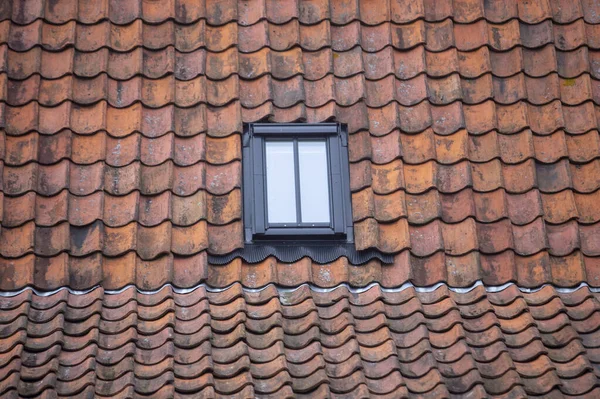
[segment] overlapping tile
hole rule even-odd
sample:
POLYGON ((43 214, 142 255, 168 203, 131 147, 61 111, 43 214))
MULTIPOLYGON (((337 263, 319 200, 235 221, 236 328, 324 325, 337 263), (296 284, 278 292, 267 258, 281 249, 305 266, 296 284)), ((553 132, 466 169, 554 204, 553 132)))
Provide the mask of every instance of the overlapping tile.
POLYGON ((118 293, 105 293, 101 287, 81 295, 62 290, 42 297, 29 290, 0 298, 2 310, 0 360, 3 378, 0 387, 2 396, 56 395, 74 397, 79 395, 118 396, 140 395, 165 396, 250 396, 259 395, 324 397, 351 395, 409 397, 466 395, 478 397, 494 396, 555 395, 592 397, 598 393, 596 344, 599 306, 597 295, 585 287, 563 294, 550 287, 524 295, 514 286, 489 294, 481 286, 460 294, 445 287, 419 292, 414 289, 384 290, 377 285, 354 293, 344 287, 323 291, 307 287, 280 291, 272 285, 261 291, 247 291, 237 284, 225 290, 209 291, 203 286, 185 294, 167 287, 150 294, 128 288, 118 293))
POLYGON ((2 162, 0 251, 7 290, 31 284, 47 289, 69 282, 84 288, 103 282, 110 288, 138 282, 157 287, 165 281, 187 286, 203 281, 226 284, 242 280, 252 286, 252 270, 275 270, 280 266, 233 264, 221 267, 206 264, 206 254, 224 254, 242 245, 240 184, 242 123, 268 119, 279 122, 336 120, 348 124, 354 221, 358 249, 373 247, 396 254, 396 265, 377 265, 357 274, 348 262, 331 282, 317 276, 331 265, 306 265, 289 281, 272 271, 257 280, 292 285, 306 281, 327 286, 359 276, 357 282, 378 281, 389 287, 409 280, 428 285, 440 281, 465 286, 478 279, 494 285, 514 280, 527 287, 548 282, 568 286, 597 279, 600 250, 596 240, 600 213, 595 200, 600 192, 600 143, 597 120, 599 95, 597 6, 589 2, 502 2, 459 1, 436 4, 390 0, 376 9, 361 1, 336 4, 325 1, 282 4, 270 0, 251 5, 207 1, 203 4, 181 0, 172 0, 160 6, 148 1, 93 3, 74 1, 7 2, 0 7, 0 80, 2 127, 0 143, 2 162), (151 282, 138 274, 159 264, 170 266, 151 282), (114 264, 132 265, 132 269, 113 277, 114 264), (28 272, 13 278, 17 264, 28 272))

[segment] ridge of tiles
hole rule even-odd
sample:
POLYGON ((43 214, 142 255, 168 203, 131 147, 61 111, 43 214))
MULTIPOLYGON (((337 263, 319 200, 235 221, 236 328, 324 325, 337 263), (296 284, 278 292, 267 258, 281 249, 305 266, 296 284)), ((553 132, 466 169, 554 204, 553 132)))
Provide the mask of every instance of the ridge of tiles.
POLYGON ((272 285, 261 291, 249 292, 237 284, 215 293, 201 287, 187 294, 176 293, 168 286, 152 294, 138 293, 133 286, 117 294, 105 294, 102 287, 81 295, 64 290, 42 297, 27 289, 13 297, 0 296, 0 396, 5 397, 129 397, 150 395, 154 397, 348 397, 448 397, 467 395, 474 397, 596 397, 600 394, 599 297, 586 287, 564 294, 549 286, 534 293, 522 293, 513 285, 501 292, 487 293, 481 285, 466 293, 456 293, 443 286, 431 292, 418 292, 411 288, 393 293, 376 286, 356 294, 343 287, 319 293, 306 286, 290 291, 279 291, 272 285))
POLYGON ((347 282, 360 286, 374 281, 395 287, 409 280, 424 286, 444 281, 453 286, 467 286, 478 280, 494 286, 510 281, 532 287, 547 283, 570 287, 584 281, 600 286, 600 139, 597 126, 600 112, 600 7, 593 1, 486 2, 473 0, 423 1, 390 0, 375 8, 368 1, 200 1, 132 1, 2 1, 0 15, 0 288, 9 290, 31 285, 47 290, 65 285, 84 289, 100 284, 112 290, 132 283, 149 290, 169 282, 186 288, 204 281, 219 287, 238 281, 251 288, 274 282, 288 287, 308 282, 325 287, 347 282), (241 133, 243 123, 267 120, 281 122, 333 120, 348 124, 352 198, 357 250, 372 247, 397 256, 393 265, 350 266, 345 258, 324 266, 304 260, 288 266, 269 258, 256 266, 237 261, 223 267, 207 264, 207 254, 225 254, 243 245, 241 213, 241 133))

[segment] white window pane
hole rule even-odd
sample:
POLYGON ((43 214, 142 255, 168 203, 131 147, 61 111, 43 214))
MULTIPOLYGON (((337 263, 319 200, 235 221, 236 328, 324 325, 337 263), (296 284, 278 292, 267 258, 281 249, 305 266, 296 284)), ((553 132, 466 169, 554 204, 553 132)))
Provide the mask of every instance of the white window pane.
POLYGON ((299 166, 302 222, 307 223, 329 223, 330 219, 329 198, 329 189, 326 141, 298 141, 299 166))
POLYGON ((266 141, 266 163, 267 185, 267 197, 268 219, 269 223, 296 223, 296 198, 294 168, 294 150, 292 141, 266 141))

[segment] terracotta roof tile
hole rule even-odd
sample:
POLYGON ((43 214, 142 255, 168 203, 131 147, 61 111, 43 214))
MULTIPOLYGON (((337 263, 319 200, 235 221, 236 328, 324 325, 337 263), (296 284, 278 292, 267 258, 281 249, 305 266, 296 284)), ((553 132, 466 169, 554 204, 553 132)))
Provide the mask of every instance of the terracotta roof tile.
MULTIPOLYGON (((113 290, 131 284, 153 290, 168 282, 188 288, 202 281, 220 287, 239 282, 255 288, 272 282, 291 287, 307 282, 328 287, 345 282, 359 287, 376 281, 389 288, 410 281, 427 286, 442 281, 465 287, 477 280, 496 285, 516 280, 522 286, 597 284, 600 175, 597 109, 600 93, 598 7, 590 1, 488 2, 466 0, 441 2, 392 0, 374 8, 361 1, 261 2, 258 6, 232 2, 173 0, 165 2, 63 1, 4 2, 0 7, 0 287, 6 291, 32 285, 45 290, 67 285, 81 290, 100 284, 113 290), (225 254, 243 245, 241 214, 241 124, 267 120, 286 122, 333 120, 348 124, 350 167, 356 247, 373 247, 395 254, 395 264, 351 265, 344 257, 326 266, 304 259, 287 266, 271 258, 253 266, 238 259, 225 266, 210 265, 207 254, 225 254)), ((343 395, 355 387, 357 394, 386 396, 396 392, 437 396, 445 394, 550 395, 593 395, 595 387, 581 354, 556 362, 549 351, 535 352, 552 341, 524 330, 514 333, 523 353, 499 340, 469 354, 456 342, 442 341, 445 350, 462 355, 442 363, 436 343, 382 358, 369 358, 365 348, 382 345, 385 341, 372 342, 333 368, 321 355, 310 358, 310 373, 298 365, 282 367, 276 357, 259 366, 252 356, 233 359, 232 375, 211 375, 219 368, 206 363, 190 372, 168 358, 158 359, 161 370, 142 367, 134 349, 123 350, 123 360, 108 353, 105 358, 122 368, 111 384, 97 382, 89 356, 79 354, 33 368, 36 348, 50 349, 61 338, 21 338, 23 366, 6 357, 8 376, 2 383, 4 395, 50 395, 50 385, 58 395, 98 394, 167 396, 188 393, 212 395, 343 395), (494 358, 477 358, 499 345, 504 346, 494 358), (419 363, 408 368, 398 357, 419 363)), ((172 345, 173 339, 158 338, 152 349, 172 345)), ((586 325, 574 323, 578 334, 594 334, 586 325)), ((248 332, 262 342, 272 338, 260 332, 248 332)), ((297 341, 319 340, 313 333, 297 341)), ((427 325, 432 332, 445 323, 427 325)), ((456 323, 442 334, 459 330, 456 323)))

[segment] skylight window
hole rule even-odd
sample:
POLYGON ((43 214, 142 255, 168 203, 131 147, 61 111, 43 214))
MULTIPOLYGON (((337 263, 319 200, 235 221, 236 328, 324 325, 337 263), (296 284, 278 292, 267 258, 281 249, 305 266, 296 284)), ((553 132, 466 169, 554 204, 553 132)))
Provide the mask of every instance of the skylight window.
POLYGON ((341 125, 333 123, 315 124, 269 124, 257 123, 246 126, 244 138, 244 217, 246 233, 246 242, 268 239, 296 239, 325 238, 352 241, 352 229, 346 132, 341 125))

